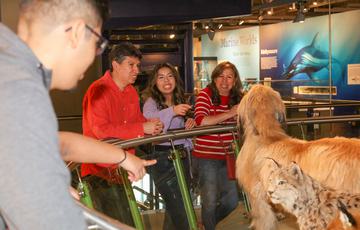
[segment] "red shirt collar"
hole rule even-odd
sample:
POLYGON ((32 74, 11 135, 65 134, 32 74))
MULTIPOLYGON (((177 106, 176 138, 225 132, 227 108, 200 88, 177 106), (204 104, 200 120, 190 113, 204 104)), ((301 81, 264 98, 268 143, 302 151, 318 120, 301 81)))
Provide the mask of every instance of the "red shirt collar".
POLYGON ((111 75, 110 70, 107 70, 104 75, 103 77, 105 84, 109 86, 112 89, 118 92, 124 93, 125 92, 129 91, 133 86, 131 84, 126 86, 122 92, 116 84, 111 75))

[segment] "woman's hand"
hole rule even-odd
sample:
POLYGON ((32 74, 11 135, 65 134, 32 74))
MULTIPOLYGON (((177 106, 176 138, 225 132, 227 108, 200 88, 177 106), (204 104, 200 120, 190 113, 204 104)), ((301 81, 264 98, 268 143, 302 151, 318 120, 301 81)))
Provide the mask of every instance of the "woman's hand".
POLYGON ((188 130, 186 129, 191 129, 196 126, 196 123, 194 119, 192 118, 190 118, 186 120, 185 125, 185 129, 188 130))
POLYGON ((234 117, 234 119, 237 115, 237 111, 239 104, 237 104, 232 107, 231 108, 228 113, 230 114, 230 117, 234 117))
POLYGON ((179 104, 175 106, 173 106, 174 113, 177 115, 184 116, 185 116, 188 110, 191 109, 191 106, 187 104, 179 104))

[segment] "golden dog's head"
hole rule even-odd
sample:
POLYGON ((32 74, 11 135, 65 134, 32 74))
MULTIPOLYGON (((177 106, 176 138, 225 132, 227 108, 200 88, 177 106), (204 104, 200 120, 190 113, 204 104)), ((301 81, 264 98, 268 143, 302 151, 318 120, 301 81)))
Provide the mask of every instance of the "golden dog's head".
POLYGON ((246 95, 242 99, 238 108, 238 114, 239 120, 245 131, 245 134, 251 133, 253 135, 269 136, 270 132, 279 131, 283 132, 281 127, 285 122, 285 107, 283 103, 279 93, 275 91, 271 88, 263 85, 258 84, 253 86, 246 95))

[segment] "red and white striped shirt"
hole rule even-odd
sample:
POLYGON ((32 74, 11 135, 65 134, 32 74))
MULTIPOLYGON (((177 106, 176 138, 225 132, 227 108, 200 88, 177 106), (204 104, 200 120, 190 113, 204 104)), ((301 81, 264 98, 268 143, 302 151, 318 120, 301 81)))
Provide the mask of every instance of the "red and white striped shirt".
MULTIPOLYGON (((221 134, 215 134, 200 136, 196 137, 195 142, 193 153, 194 156, 202 158, 225 160, 225 153, 233 153, 230 147, 233 141, 233 137, 232 133, 223 133, 221 134)), ((199 94, 196 100, 195 107, 195 120, 198 126, 200 125, 205 116, 210 116, 215 115, 229 111, 228 104, 229 100, 229 96, 220 96, 221 101, 220 105, 217 106, 212 103, 211 97, 212 93, 210 88, 206 86, 199 94)), ((234 123, 234 119, 229 119, 220 124, 234 123)))

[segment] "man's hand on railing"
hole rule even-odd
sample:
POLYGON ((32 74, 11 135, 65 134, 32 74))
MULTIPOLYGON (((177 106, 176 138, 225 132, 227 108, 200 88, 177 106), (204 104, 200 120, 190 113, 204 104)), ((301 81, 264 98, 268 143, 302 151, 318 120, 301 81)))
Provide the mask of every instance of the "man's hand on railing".
POLYGON ((123 168, 128 172, 128 179, 132 182, 137 181, 143 178, 143 177, 146 173, 145 167, 150 166, 156 164, 157 160, 147 160, 141 159, 138 157, 132 154, 127 153, 125 156, 126 157, 119 165, 123 168))
POLYGON ((157 118, 152 118, 154 119, 149 119, 148 121, 143 123, 144 133, 146 134, 155 135, 160 134, 163 128, 163 123, 157 118))

